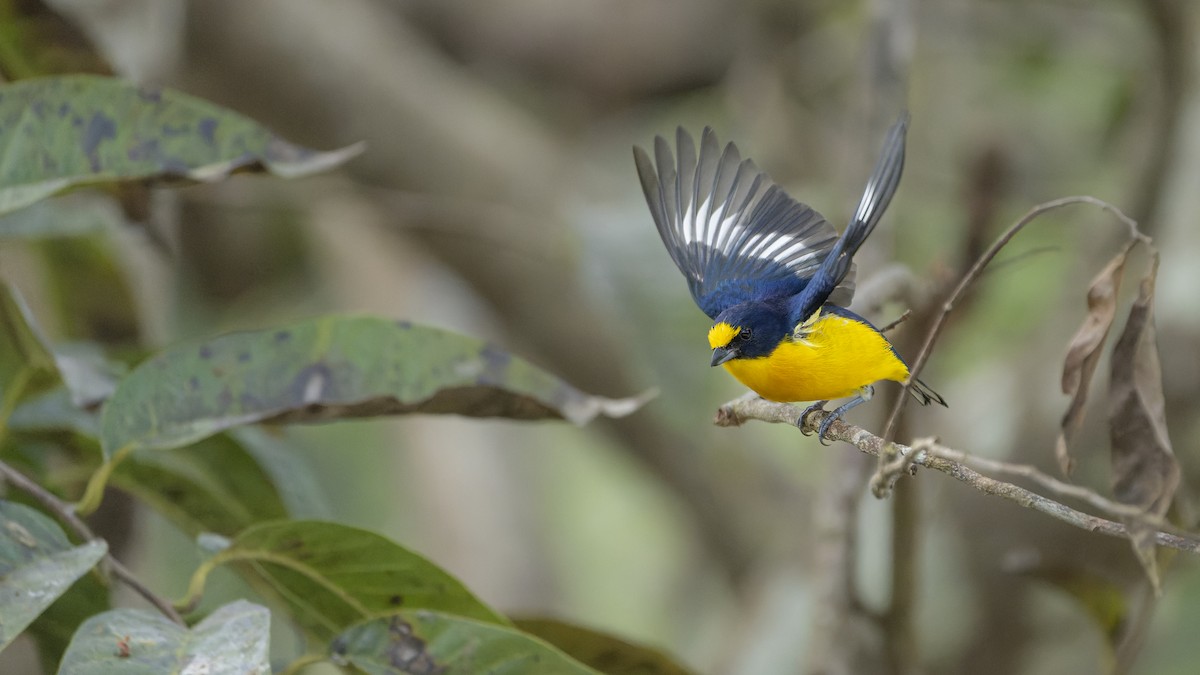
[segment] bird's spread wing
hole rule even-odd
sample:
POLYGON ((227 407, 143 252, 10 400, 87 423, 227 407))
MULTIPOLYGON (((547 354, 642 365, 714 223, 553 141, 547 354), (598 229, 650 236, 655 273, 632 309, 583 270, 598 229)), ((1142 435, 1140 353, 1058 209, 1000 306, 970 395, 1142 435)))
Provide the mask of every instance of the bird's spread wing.
POLYGON ((799 293, 789 299, 789 318, 796 326, 827 302, 837 305, 845 305, 834 298, 846 278, 852 278, 853 270, 852 257, 876 226, 897 188, 902 174, 905 152, 905 137, 909 116, 905 112, 893 125, 887 135, 881 155, 867 184, 851 222, 810 281, 799 293))
MULTIPOLYGON (((692 295, 701 309, 713 319, 727 307, 749 300, 798 294, 805 288, 839 240, 835 228, 811 207, 793 200, 729 142, 722 150, 712 129, 704 129, 698 155, 692 137, 680 127, 676 136, 677 160, 663 137, 656 137, 654 161, 642 148, 634 147, 635 160, 650 211, 667 250, 688 281, 692 295)), ((848 262, 837 282, 824 293, 829 302, 848 305, 853 293, 854 267, 848 262)))

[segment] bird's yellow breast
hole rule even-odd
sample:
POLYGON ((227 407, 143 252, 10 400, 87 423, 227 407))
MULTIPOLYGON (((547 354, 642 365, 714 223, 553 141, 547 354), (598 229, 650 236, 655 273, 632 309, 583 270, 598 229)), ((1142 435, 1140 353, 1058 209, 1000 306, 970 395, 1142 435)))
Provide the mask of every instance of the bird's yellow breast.
POLYGON ((783 402, 829 400, 855 395, 860 389, 880 380, 903 381, 908 375, 908 369, 896 355, 884 336, 868 324, 835 314, 829 314, 821 317, 810 326, 802 339, 794 340, 789 336, 768 356, 756 358, 738 358, 722 364, 734 377, 765 399, 783 402))

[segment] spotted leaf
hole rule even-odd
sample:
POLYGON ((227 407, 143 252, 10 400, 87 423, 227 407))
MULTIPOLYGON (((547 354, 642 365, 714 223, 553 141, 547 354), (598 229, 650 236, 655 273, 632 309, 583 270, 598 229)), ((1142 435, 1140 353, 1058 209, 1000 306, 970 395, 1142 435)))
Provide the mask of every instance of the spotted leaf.
POLYGON ((68 188, 81 185, 164 178, 213 181, 239 170, 265 170, 285 178, 327 170, 360 152, 359 145, 331 152, 318 152, 287 142, 247 117, 198 98, 174 91, 141 87, 119 79, 93 75, 72 75, 28 79, 0 86, 0 214, 20 209, 68 188))
POLYGON ((581 424, 599 414, 622 415, 639 407, 641 400, 612 400, 586 395, 552 375, 488 343, 442 330, 377 318, 329 316, 276 329, 229 334, 207 342, 174 347, 139 365, 117 388, 102 412, 102 441, 106 455, 132 450, 181 447, 232 427, 259 422, 304 423, 411 413, 454 413, 468 416, 522 419, 562 418, 581 424))
POLYGON ((554 647, 536 638, 507 627, 494 625, 430 611, 402 611, 390 616, 378 618, 353 626, 335 640, 331 648, 331 660, 340 665, 351 666, 370 675, 465 675, 479 673, 509 673, 527 675, 599 675, 596 671, 574 660, 554 647))

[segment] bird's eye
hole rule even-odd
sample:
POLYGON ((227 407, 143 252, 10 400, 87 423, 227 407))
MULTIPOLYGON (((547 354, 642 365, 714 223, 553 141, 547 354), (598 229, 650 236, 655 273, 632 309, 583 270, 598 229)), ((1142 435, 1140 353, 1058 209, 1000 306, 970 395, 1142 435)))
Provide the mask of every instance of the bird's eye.
POLYGON ((750 328, 743 328, 739 334, 739 339, 743 341, 749 341, 752 336, 752 332, 750 328))

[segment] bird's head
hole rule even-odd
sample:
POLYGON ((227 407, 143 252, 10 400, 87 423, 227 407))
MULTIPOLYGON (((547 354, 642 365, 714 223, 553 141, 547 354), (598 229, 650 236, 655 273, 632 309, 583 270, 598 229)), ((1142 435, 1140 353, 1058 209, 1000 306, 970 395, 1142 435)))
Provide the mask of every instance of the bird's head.
POLYGON ((757 301, 734 306, 721 313, 708 333, 709 344, 713 351, 711 365, 716 366, 738 358, 756 358, 768 356, 790 331, 785 311, 757 301))

